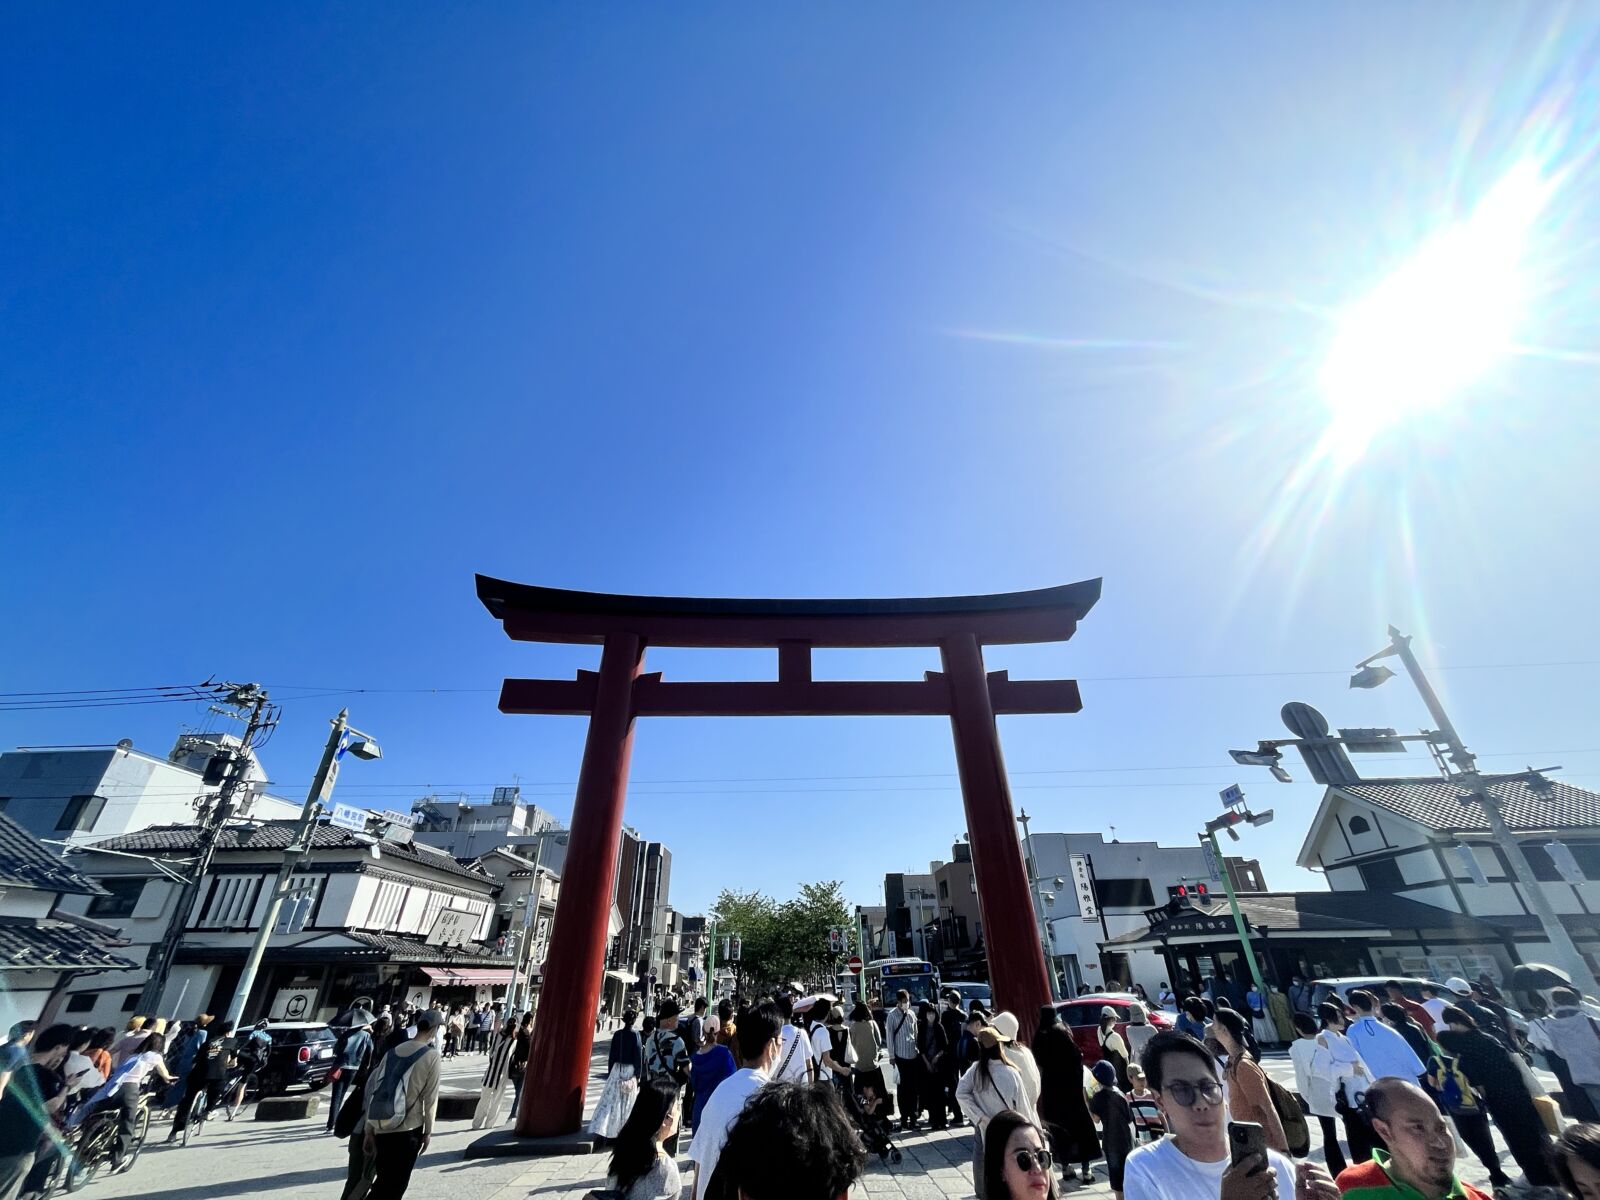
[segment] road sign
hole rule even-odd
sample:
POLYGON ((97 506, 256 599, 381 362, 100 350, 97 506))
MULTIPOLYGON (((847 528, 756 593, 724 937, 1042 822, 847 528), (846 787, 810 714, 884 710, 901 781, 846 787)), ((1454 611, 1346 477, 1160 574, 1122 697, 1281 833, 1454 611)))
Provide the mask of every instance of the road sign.
POLYGON ((1241 805, 1245 802, 1244 794, 1239 784, 1235 784, 1221 790, 1219 794, 1225 807, 1233 807, 1241 805))
POLYGON ((1204 854, 1210 878, 1214 882, 1222 882, 1222 876, 1216 854, 1209 839, 1206 839, 1202 844, 1204 854))
POLYGON ((846 965, 848 970, 854 975, 858 975, 862 973, 864 966, 861 956, 857 955, 852 955, 847 961, 846 965))
POLYGON ((340 803, 334 806, 329 823, 337 827, 364 833, 370 814, 368 810, 340 803))

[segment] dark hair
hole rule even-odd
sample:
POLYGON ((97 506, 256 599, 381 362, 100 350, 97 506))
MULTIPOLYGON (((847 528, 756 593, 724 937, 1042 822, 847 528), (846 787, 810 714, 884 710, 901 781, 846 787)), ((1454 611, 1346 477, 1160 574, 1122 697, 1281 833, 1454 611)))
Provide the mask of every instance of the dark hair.
POLYGON ((631 1113, 618 1134, 610 1161, 609 1172, 616 1180, 615 1189, 624 1193, 653 1167, 658 1151, 653 1139, 678 1100, 678 1090, 675 1084, 662 1080, 647 1080, 639 1087, 631 1113))
POLYGON ((163 1033, 153 1031, 143 1042, 139 1048, 139 1053, 151 1052, 164 1053, 166 1046, 166 1039, 163 1033))
POLYGON ((659 1003, 657 1010, 658 1023, 671 1019, 679 1015, 681 1008, 677 1001, 668 996, 659 1003))
POLYGON ((657 1018, 652 1014, 646 1013, 642 1018, 640 1033, 647 1036, 657 1028, 657 1018))
MULTIPOLYGON (((223 1019, 218 1025, 216 1031, 216 1037, 220 1039, 231 1035, 235 1029, 235 1021, 228 1019, 223 1019)), ((388 1019, 382 1017, 374 1019, 373 1026, 375 1028, 380 1020, 386 1021, 388 1019)))
POLYGON ((1181 1006, 1184 1013, 1193 1019, 1203 1023, 1206 1018, 1206 1012, 1204 1003, 1198 996, 1190 996, 1183 1001, 1181 1006))
POLYGON ((1293 1014, 1293 1022, 1297 1031, 1309 1037, 1314 1037, 1319 1031, 1318 1022, 1308 1014, 1302 1011, 1298 1011, 1293 1014))
POLYGON ((857 1001, 851 1011, 849 1018, 852 1021, 872 1020, 872 1015, 870 1010, 867 1006, 864 1001, 857 1001))
POLYGON ((108 1049, 117 1037, 115 1029, 104 1027, 96 1030, 91 1037, 89 1045, 91 1050, 108 1049))
MULTIPOLYGON (((1032 1128, 1039 1136, 1040 1146, 1048 1148, 1049 1144, 1040 1128, 1018 1112, 1008 1109, 994 1115, 984 1133, 982 1174, 985 1185, 985 1195, 992 1200, 1006 1200, 1011 1194, 1004 1175, 1006 1151, 1011 1135, 1019 1129, 1032 1128)), ((1047 1169, 1045 1173, 1049 1182, 1047 1200, 1055 1200, 1058 1194, 1054 1171, 1047 1169)))
POLYGON ((1325 1001, 1318 1006, 1318 1013, 1323 1029, 1327 1029, 1334 1021, 1342 1020, 1344 1015, 1340 1006, 1330 1001, 1325 1001))
POLYGON ((733 1007, 730 1001, 726 997, 718 1002, 717 1011, 720 1020, 724 1022, 731 1021, 733 1017, 733 1007))
POLYGON ((1593 1169, 1600 1170, 1600 1123, 1582 1123, 1569 1126, 1556 1141, 1552 1149, 1552 1163, 1558 1178, 1570 1196, 1579 1195, 1571 1169, 1571 1159, 1578 1159, 1593 1169))
POLYGON ((1204 997, 1198 998, 1204 1010, 1205 1019, 1209 1020, 1213 1018, 1218 1006, 1210 1000, 1204 997))
POLYGON ((752 1094, 729 1130, 718 1164, 724 1196, 744 1196, 751 1200, 834 1200, 848 1191, 862 1173, 866 1156, 860 1139, 835 1089, 825 1084, 770 1083, 752 1094))
POLYGON ((69 1047, 72 1052, 80 1052, 88 1047, 95 1032, 90 1026, 80 1026, 75 1029, 69 1047))
POLYGON ((1398 990, 1403 992, 1403 986, 1398 980, 1390 979, 1383 984, 1385 990, 1398 990))
POLYGON ((793 1004, 792 999, 787 993, 780 993, 774 997, 773 1003, 783 1021, 787 1022, 793 1017, 793 1004))
POLYGON ((639 1015, 637 1011, 630 1008, 624 1011, 621 1018, 623 1028, 631 1028, 639 1015))
POLYGON ((706 1011, 709 1006, 708 1000, 703 995, 695 998, 693 1008, 696 1014, 706 1011))
POLYGON ((772 1040, 779 1037, 783 1021, 779 1006, 769 1002, 760 1005, 744 1014, 737 1023, 734 1036, 740 1058, 744 1062, 752 1061, 759 1057, 772 1040))
POLYGON ((1214 1020, 1214 1026, 1226 1030, 1234 1042, 1248 1055, 1247 1025, 1242 1016, 1232 1009, 1219 1009, 1214 1020))
POLYGON ((1391 1023, 1402 1035, 1421 1061, 1427 1062, 1431 1056, 1432 1052, 1427 1035, 1400 1004, 1385 1002, 1380 1007, 1380 1012, 1383 1018, 1391 1023))
POLYGON ((1463 1026, 1469 1029, 1477 1029, 1478 1025, 1475 1019, 1463 1009, 1454 1005, 1447 1005, 1440 1014, 1440 1020, 1446 1025, 1454 1024, 1463 1026))
POLYGON ((68 1024, 57 1024, 46 1028, 41 1032, 36 1033, 32 1043, 33 1053, 41 1054, 72 1045, 76 1032, 76 1028, 68 1024))
POLYGON ((1347 995, 1346 999, 1350 1006, 1361 1012, 1370 1014, 1378 1008, 1378 1000, 1369 992, 1362 989, 1352 989, 1347 995))
POLYGON ((910 999, 909 992, 905 989, 897 989, 895 996, 895 1000, 896 1004, 910 999))
POLYGON ((30 1020, 21 1020, 10 1026, 9 1041, 18 1041, 33 1031, 37 1026, 37 1022, 30 1020))
POLYGON ((1038 1031, 1050 1028, 1060 1023, 1060 1013, 1051 1003, 1040 1006, 1036 1028, 1036 1036, 1038 1031))
POLYGON ((1202 1043, 1191 1035, 1173 1030, 1165 1030, 1156 1034, 1146 1045, 1139 1060, 1152 1091, 1161 1091, 1164 1080, 1164 1070, 1163 1059, 1170 1055, 1188 1054, 1203 1062, 1213 1077, 1217 1076, 1217 1063, 1202 1043))

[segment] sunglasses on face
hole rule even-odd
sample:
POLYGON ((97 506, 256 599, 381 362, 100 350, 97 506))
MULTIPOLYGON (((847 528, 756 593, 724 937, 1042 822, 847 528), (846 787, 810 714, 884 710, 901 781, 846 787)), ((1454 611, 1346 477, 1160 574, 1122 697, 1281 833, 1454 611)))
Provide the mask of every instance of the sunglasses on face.
POLYGON ((1178 1106, 1186 1108, 1192 1107, 1199 1099, 1210 1105, 1220 1104, 1223 1096, 1222 1088, 1215 1080, 1209 1080, 1196 1084, 1178 1080, 1167 1082, 1163 1089, 1164 1094, 1168 1095, 1178 1106))
POLYGON ((1026 1173, 1036 1168, 1047 1173, 1053 1161, 1051 1153, 1047 1150, 1042 1149, 1034 1150, 1023 1149, 1015 1152, 1014 1159, 1018 1169, 1026 1173))

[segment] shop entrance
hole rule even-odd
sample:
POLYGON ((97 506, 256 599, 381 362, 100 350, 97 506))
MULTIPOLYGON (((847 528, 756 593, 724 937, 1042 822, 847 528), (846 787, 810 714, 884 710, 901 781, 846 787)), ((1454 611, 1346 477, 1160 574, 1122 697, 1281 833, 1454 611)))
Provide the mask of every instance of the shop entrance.
MULTIPOLYGON (((601 645, 600 668, 570 680, 506 679, 498 706, 506 713, 584 715, 589 719, 554 930, 545 967, 545 1002, 564 1014, 594 1014, 599 1000, 635 717, 653 716, 928 715, 950 719, 996 1001, 1028 1022, 1051 997, 994 717, 1005 714, 1078 712, 1082 704, 1075 680, 1010 680, 1006 672, 985 671, 984 645, 1066 641, 1100 596, 1100 580, 1035 591, 983 596, 882 600, 758 600, 639 597, 557 590, 477 577, 478 596, 512 640, 601 645), (646 646, 767 648, 777 651, 777 681, 669 682, 644 670, 646 646), (813 681, 814 648, 935 647, 944 668, 918 681, 813 681)), ((591 1047, 560 1022, 537 1022, 516 1130, 526 1136, 566 1134, 580 1128, 591 1047)))

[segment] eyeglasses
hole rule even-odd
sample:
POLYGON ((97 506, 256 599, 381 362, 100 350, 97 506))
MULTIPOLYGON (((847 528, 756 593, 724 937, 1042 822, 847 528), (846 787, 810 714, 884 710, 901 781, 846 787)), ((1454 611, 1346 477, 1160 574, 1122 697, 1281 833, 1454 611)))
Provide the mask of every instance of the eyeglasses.
POLYGON ((1211 1105, 1219 1104, 1224 1096, 1220 1084, 1213 1080, 1208 1080, 1195 1084, 1180 1080, 1166 1082, 1162 1089, 1163 1093, 1169 1096, 1181 1107, 1188 1108, 1193 1106, 1197 1100, 1202 1100, 1211 1105))
POLYGON ((1047 1173, 1053 1162, 1053 1157, 1049 1151, 1043 1149, 1033 1150, 1023 1149, 1015 1152, 1014 1157, 1018 1169, 1026 1173, 1036 1168, 1047 1173))

